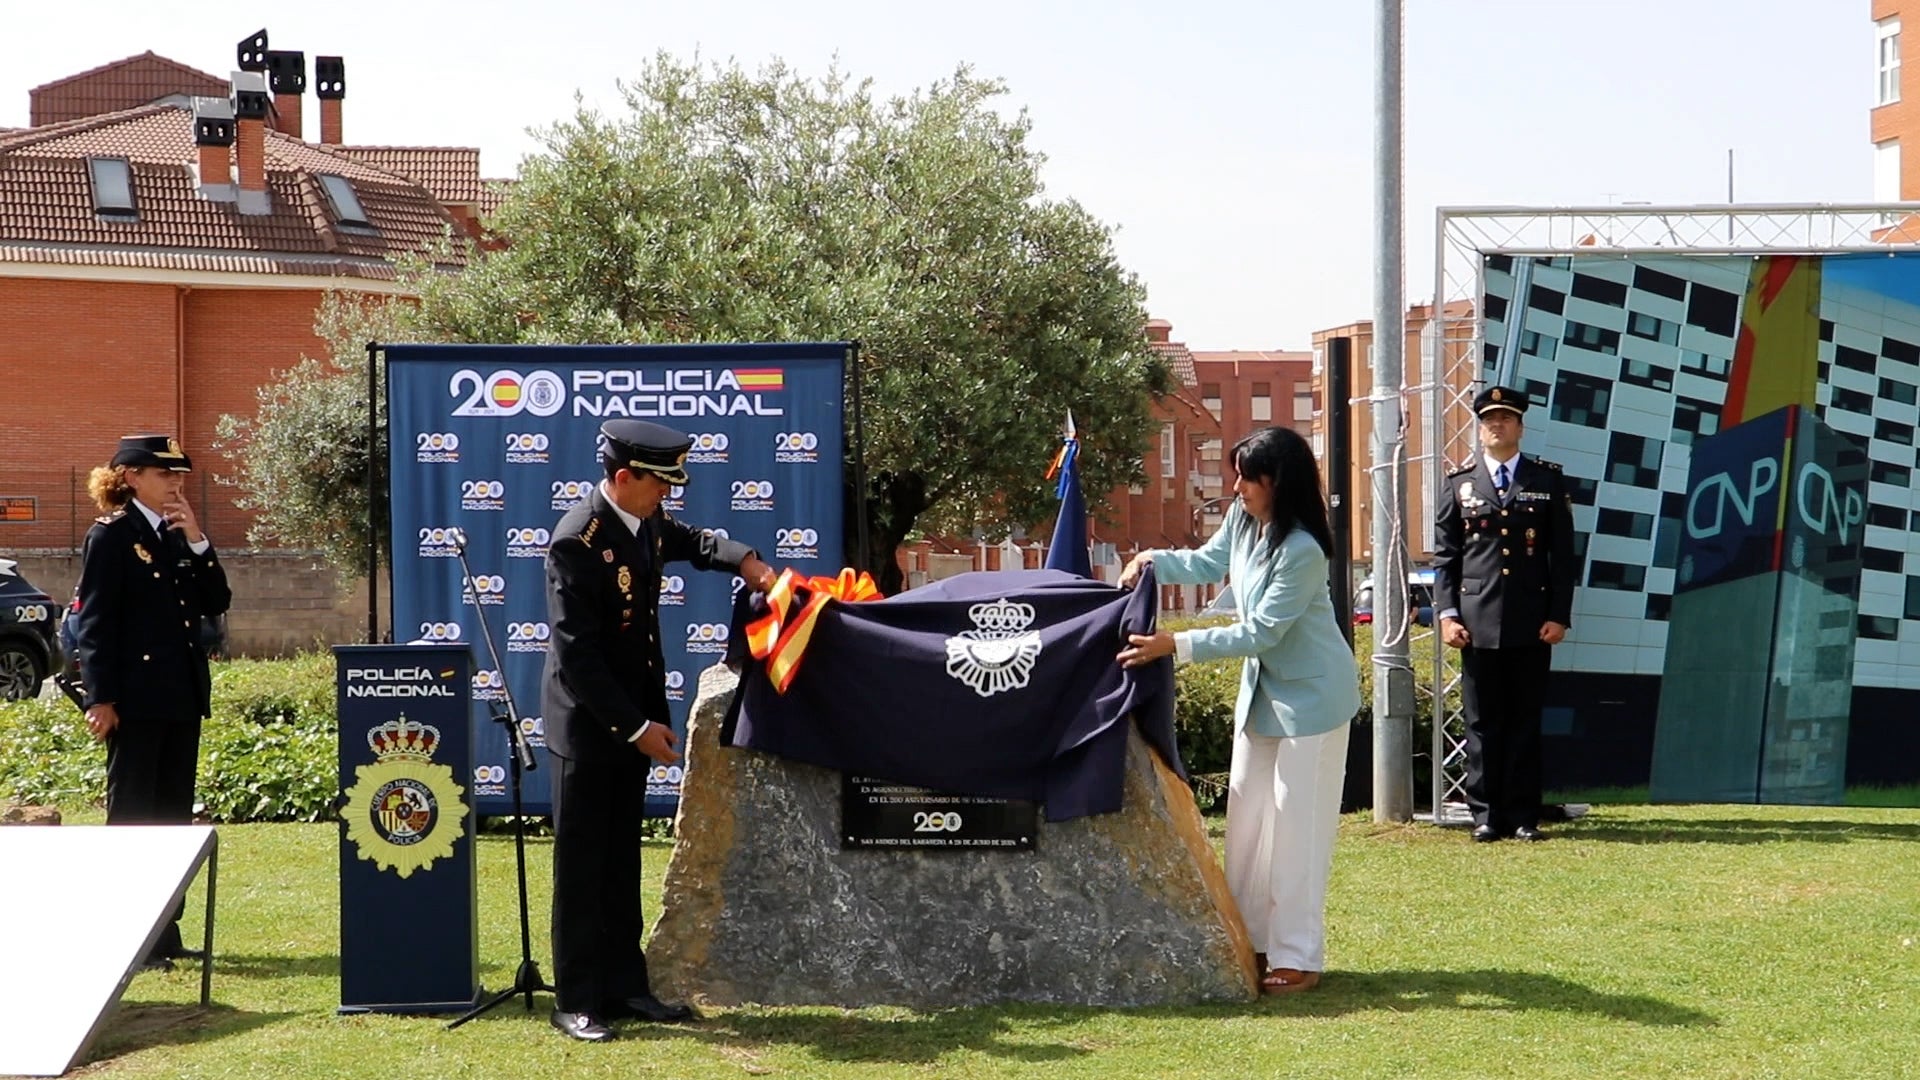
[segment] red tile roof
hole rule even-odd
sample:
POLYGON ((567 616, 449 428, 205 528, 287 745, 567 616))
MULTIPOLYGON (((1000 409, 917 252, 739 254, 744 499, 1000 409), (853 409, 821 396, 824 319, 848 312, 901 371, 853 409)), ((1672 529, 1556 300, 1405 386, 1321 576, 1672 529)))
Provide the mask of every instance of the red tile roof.
POLYGON ((134 108, 175 94, 227 97, 230 89, 227 80, 147 51, 36 87, 30 91, 30 125, 36 127, 134 108))
POLYGON ((234 203, 207 200, 196 188, 191 112, 165 103, 0 136, 0 261, 393 278, 392 259, 418 253, 452 265, 465 262, 464 240, 436 251, 455 225, 444 207, 417 183, 341 154, 268 130, 265 143, 270 213, 242 215, 234 203), (94 212, 87 157, 125 157, 130 161, 137 215, 132 221, 105 217, 94 212), (338 226, 317 175, 337 174, 351 181, 373 230, 338 226))
POLYGON ((1195 387, 1198 383, 1192 353, 1185 344, 1176 342, 1149 342, 1149 348, 1166 362, 1179 385, 1183 387, 1195 387))
POLYGON ((477 148, 461 147, 413 147, 341 145, 328 148, 414 181, 447 204, 480 204, 486 196, 479 170, 479 152, 477 148))

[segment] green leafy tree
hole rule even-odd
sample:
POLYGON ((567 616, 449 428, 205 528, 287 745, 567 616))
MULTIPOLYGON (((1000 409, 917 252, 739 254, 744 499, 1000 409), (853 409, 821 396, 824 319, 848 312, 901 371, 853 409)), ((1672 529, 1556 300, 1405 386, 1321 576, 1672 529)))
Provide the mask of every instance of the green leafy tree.
POLYGON ((1083 481, 1091 497, 1136 478, 1150 433, 1150 398, 1167 387, 1167 373, 1144 344, 1143 289, 1116 261, 1109 230, 1077 204, 1045 197, 1026 116, 996 112, 1004 87, 965 71, 905 97, 884 101, 837 70, 810 81, 776 63, 758 72, 678 62, 662 54, 624 87, 626 114, 613 119, 585 110, 543 132, 545 152, 531 158, 493 226, 508 246, 456 276, 422 278, 417 331, 424 339, 471 342, 743 342, 859 340, 869 487, 848 509, 865 508, 876 571, 889 591, 899 585, 891 551, 911 531, 1050 520, 1056 503, 1042 477, 1069 408, 1081 427, 1083 481))
POLYGON ((1116 262, 1109 230, 1074 202, 1046 198, 1026 116, 997 112, 1005 87, 965 71, 907 96, 884 100, 837 70, 810 81, 776 63, 756 73, 659 56, 624 91, 626 114, 611 118, 586 109, 542 132, 545 151, 530 158, 491 227, 507 246, 450 275, 419 264, 407 272, 419 303, 358 306, 333 300, 321 320, 333 357, 303 364, 263 392, 256 417, 223 424, 222 439, 247 449, 241 483, 260 518, 255 537, 328 550, 342 566, 365 567, 364 342, 369 339, 499 343, 859 341, 868 486, 848 499, 849 546, 864 511, 876 575, 889 592, 901 583, 891 552, 908 533, 1049 521, 1056 505, 1043 475, 1068 409, 1080 424, 1082 482, 1096 504, 1112 486, 1136 480, 1151 432, 1150 397, 1167 389, 1168 373, 1145 345, 1142 286, 1116 262))

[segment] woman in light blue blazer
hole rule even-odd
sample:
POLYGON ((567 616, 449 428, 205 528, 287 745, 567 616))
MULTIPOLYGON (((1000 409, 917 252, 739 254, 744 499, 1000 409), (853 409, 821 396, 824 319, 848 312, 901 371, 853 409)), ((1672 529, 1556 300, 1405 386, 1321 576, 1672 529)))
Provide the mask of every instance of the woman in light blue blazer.
POLYGON ((1330 520, 1312 450, 1300 434, 1273 426, 1250 434, 1232 449, 1237 499, 1219 530, 1197 550, 1142 552, 1123 571, 1119 582, 1129 587, 1148 561, 1163 584, 1192 584, 1231 579, 1238 614, 1232 625, 1132 637, 1119 662, 1132 667, 1172 654, 1180 663, 1243 657, 1235 714, 1226 833, 1226 875, 1262 969, 1262 989, 1270 994, 1307 990, 1318 984, 1324 965, 1324 909, 1345 770, 1349 725, 1360 704, 1354 657, 1337 621, 1329 588, 1330 520))

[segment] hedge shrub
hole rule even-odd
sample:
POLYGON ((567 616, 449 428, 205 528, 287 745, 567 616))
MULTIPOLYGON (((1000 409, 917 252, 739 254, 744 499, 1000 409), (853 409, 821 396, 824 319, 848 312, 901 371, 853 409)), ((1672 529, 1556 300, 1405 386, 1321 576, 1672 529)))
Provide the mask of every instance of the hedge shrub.
MULTIPOLYGON (((1237 659, 1185 665, 1177 669, 1176 728, 1184 761, 1192 777, 1225 775, 1230 766, 1233 719, 1241 662, 1237 659)), ((1412 641, 1409 660, 1414 669, 1416 689, 1413 740, 1417 792, 1426 790, 1432 733, 1432 702, 1428 691, 1435 639, 1428 633, 1412 641)), ((1360 725, 1372 724, 1374 666, 1371 662, 1373 635, 1371 626, 1355 626, 1354 641, 1360 676, 1360 725)), ((1225 623, 1227 618, 1200 619, 1175 617, 1161 620, 1160 627, 1172 631, 1225 623)), ((1448 694, 1452 711, 1457 713, 1461 705, 1457 686, 1448 694)), ((1204 797, 1210 794, 1208 781, 1197 781, 1196 787, 1204 797)))
MULTIPOLYGON (((314 653, 283 661, 235 661, 214 664, 212 716, 203 724, 197 796, 210 820, 222 823, 261 821, 318 821, 331 817, 331 805, 339 790, 333 660, 329 654, 314 653)), ((35 701, 0 704, 0 800, 63 806, 101 805, 105 796, 105 753, 87 732, 79 714, 65 699, 50 697, 35 701)))

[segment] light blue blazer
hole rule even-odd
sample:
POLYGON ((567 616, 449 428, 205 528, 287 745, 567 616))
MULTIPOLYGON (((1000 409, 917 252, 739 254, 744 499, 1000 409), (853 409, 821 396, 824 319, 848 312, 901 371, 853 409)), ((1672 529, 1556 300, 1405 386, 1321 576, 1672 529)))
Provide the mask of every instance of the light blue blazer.
POLYGON ((1270 558, 1258 526, 1236 502, 1218 531, 1199 549, 1154 551, 1152 561, 1157 580, 1164 584, 1198 584, 1230 579, 1235 594, 1236 620, 1232 625, 1182 631, 1175 638, 1185 638, 1195 662, 1231 657, 1245 657, 1235 709, 1236 724, 1266 736, 1294 737, 1327 733, 1349 722, 1359 709, 1358 677, 1353 654, 1339 628, 1329 592, 1329 559, 1304 529, 1292 529, 1270 558))

